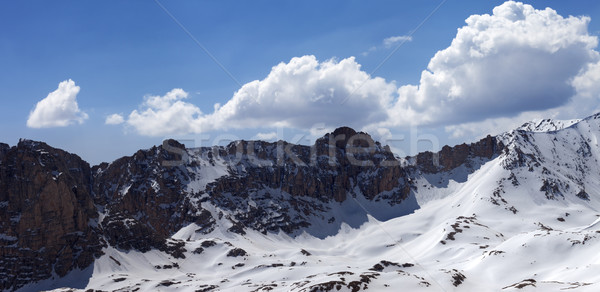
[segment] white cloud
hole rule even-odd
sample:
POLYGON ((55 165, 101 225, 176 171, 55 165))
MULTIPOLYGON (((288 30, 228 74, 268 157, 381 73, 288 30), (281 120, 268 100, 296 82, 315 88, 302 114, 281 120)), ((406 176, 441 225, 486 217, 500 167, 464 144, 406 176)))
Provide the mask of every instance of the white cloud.
POLYGON ((589 64, 588 66, 581 74, 574 78, 572 83, 580 97, 585 98, 598 100, 600 97, 600 62, 589 64))
POLYGON ((110 125, 116 125, 121 124, 125 121, 123 116, 119 114, 114 114, 107 116, 105 120, 105 124, 110 125))
POLYGON ((74 81, 70 79, 59 83, 57 90, 49 93, 47 97, 38 102, 35 107, 30 113, 27 122, 27 127, 34 128, 63 127, 75 123, 75 122, 81 124, 88 118, 87 114, 79 109, 76 98, 80 90, 80 87, 75 85, 74 81))
POLYGON ((269 132, 267 133, 257 133, 253 138, 253 139, 265 141, 273 141, 277 139, 277 133, 275 132, 269 132))
POLYGON ((570 81, 590 62, 597 60, 598 54, 594 49, 597 45, 597 38, 589 34, 587 28, 590 19, 586 17, 561 17, 553 9, 537 10, 530 5, 509 1, 493 9, 493 15, 472 15, 466 21, 467 25, 459 29, 455 38, 449 47, 439 52, 431 59, 427 70, 422 72, 419 86, 409 85, 400 87, 398 102, 392 110, 394 119, 387 124, 394 125, 417 124, 442 125, 468 123, 491 118, 512 117, 524 112, 552 109, 566 104, 576 93, 570 81))
POLYGON ((412 41, 412 37, 410 36, 406 36, 402 35, 404 36, 394 36, 386 38, 383 40, 383 44, 385 48, 390 48, 396 44, 405 42, 412 41))
POLYGON ((361 55, 366 56, 367 56, 371 53, 376 51, 379 49, 383 48, 388 49, 394 46, 399 43, 409 42, 412 41, 412 36, 407 36, 401 35, 403 36, 393 36, 386 38, 382 41, 382 46, 374 46, 370 47, 367 51, 361 53, 361 55))
POLYGON ((376 51, 377 49, 377 47, 375 46, 370 47, 367 51, 361 53, 362 56, 367 56, 372 52, 376 51))
POLYGON ((489 118, 482 121, 474 122, 470 122, 454 125, 446 126, 445 129, 454 138, 459 138, 472 136, 477 137, 481 137, 491 133, 493 135, 514 129, 528 121, 550 118, 567 120, 577 118, 584 118, 600 111, 600 62, 588 64, 570 83, 575 88, 575 94, 571 97, 567 103, 561 106, 540 111, 523 112, 513 117, 507 117, 489 118))
POLYGON ((335 127, 341 125, 360 127, 368 124, 381 122, 387 119, 387 110, 394 98, 396 86, 378 77, 373 78, 363 71, 353 57, 339 61, 331 60, 318 62, 314 56, 294 57, 289 63, 281 63, 273 68, 265 79, 252 81, 242 86, 229 101, 222 105, 215 104, 213 113, 203 115, 199 108, 192 104, 184 101, 188 94, 181 89, 174 89, 165 96, 148 96, 140 110, 135 110, 129 115, 126 124, 132 127, 141 135, 156 136, 172 134, 193 133, 234 128, 262 128, 285 127, 301 129, 311 129, 317 127, 335 127))
POLYGON ((172 90, 163 96, 147 96, 139 111, 135 110, 131 112, 127 120, 127 125, 133 127, 139 134, 147 136, 156 136, 200 132, 199 117, 202 113, 199 108, 192 104, 182 101, 187 98, 188 93, 178 88, 172 90))
POLYGON ((317 123, 323 127, 345 125, 356 127, 387 120, 387 108, 394 98, 396 87, 393 83, 388 83, 382 78, 369 76, 366 72, 360 70, 360 65, 351 57, 340 61, 330 60, 319 63, 314 56, 294 57, 289 63, 281 63, 273 68, 265 79, 250 82, 242 86, 226 104, 216 108, 214 113, 206 116, 203 125, 208 129, 217 129, 277 126, 304 129, 310 129, 317 123))
POLYGON ((491 118, 476 122, 470 122, 459 124, 446 126, 445 131, 449 133, 452 138, 462 138, 469 137, 482 138, 487 135, 497 135, 517 128, 528 121, 551 118, 558 118, 558 112, 550 110, 549 111, 539 112, 524 112, 514 117, 510 117, 491 118))

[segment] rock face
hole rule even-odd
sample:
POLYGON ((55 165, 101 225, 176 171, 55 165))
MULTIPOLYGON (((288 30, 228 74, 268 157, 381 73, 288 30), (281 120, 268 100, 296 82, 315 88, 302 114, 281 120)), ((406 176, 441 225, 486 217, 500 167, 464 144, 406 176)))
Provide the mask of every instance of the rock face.
POLYGON ((406 183, 400 163, 391 152, 372 140, 367 134, 352 131, 352 135, 331 133, 319 138, 313 146, 305 146, 289 144, 285 142, 270 143, 259 141, 241 141, 233 143, 213 155, 227 154, 224 158, 230 162, 232 175, 219 180, 211 186, 211 192, 230 192, 239 193, 250 187, 264 186, 270 188, 279 189, 293 196, 303 196, 327 201, 333 199, 338 202, 343 202, 356 186, 364 196, 370 199, 383 192, 394 191, 396 202, 400 202, 407 194, 407 190, 401 189, 406 183), (252 163, 252 155, 262 160, 258 163, 252 163), (349 138, 354 145, 348 143, 349 138), (234 161, 233 157, 241 158, 234 161))
POLYGON ((488 136, 475 143, 469 144, 463 144, 452 147, 445 145, 438 153, 427 152, 419 153, 416 157, 416 168, 427 173, 436 173, 451 170, 464 164, 468 164, 475 159, 479 158, 488 160, 495 156, 500 154, 504 148, 503 143, 496 138, 497 137, 488 136))
MULTIPOLYGON (((176 245, 166 241, 168 237, 181 228, 202 218, 202 214, 194 205, 190 203, 190 199, 183 190, 183 185, 189 178, 184 168, 176 167, 165 167, 163 161, 174 161, 180 159, 160 146, 138 151, 132 156, 119 159, 110 164, 102 164, 93 168, 94 178, 93 188, 95 195, 94 199, 97 204, 104 207, 102 211, 104 219, 100 222, 106 239, 110 245, 127 250, 132 249, 147 251, 153 248, 173 253, 177 251, 176 245)), ((184 151, 184 146, 171 139, 166 146, 184 151)))
POLYGON ((51 277, 55 274, 61 276, 76 268, 86 268, 108 245, 124 250, 148 251, 155 248, 178 258, 184 257, 183 242, 169 239, 175 232, 193 223, 200 234, 209 233, 218 226, 224 226, 231 232, 243 234, 250 228, 264 233, 282 231, 294 235, 314 226, 330 226, 337 231, 344 218, 338 209, 349 199, 380 203, 387 208, 402 208, 415 187, 411 178, 417 170, 430 173, 447 171, 479 159, 490 159, 502 151, 503 145, 491 136, 470 145, 446 146, 437 154, 426 152, 409 159, 414 165, 404 165, 385 147, 365 133, 342 127, 320 138, 311 146, 296 145, 281 141, 271 143, 260 141, 235 141, 226 146, 207 147, 188 149, 177 141, 167 140, 160 146, 138 151, 134 155, 92 167, 75 155, 51 147, 43 143, 24 140, 12 148, 5 144, 0 145, 0 288, 11 290, 31 282, 51 277))
POLYGON ((244 226, 266 233, 281 230, 291 233, 311 226, 310 221, 332 210, 331 204, 340 203, 348 199, 348 196, 362 196, 369 200, 385 200, 391 205, 399 204, 408 197, 411 189, 405 170, 401 167, 399 162, 388 149, 373 141, 370 136, 364 133, 357 133, 349 128, 341 128, 317 140, 313 146, 292 145, 282 141, 274 143, 258 141, 236 141, 227 146, 199 149, 206 157, 217 157, 228 165, 228 175, 218 178, 207 186, 199 195, 206 195, 207 201, 233 214, 230 219, 233 225, 230 231, 241 233, 244 226), (273 201, 277 204, 268 203, 273 201))
POLYGON ((92 200, 91 189, 92 178, 89 165, 77 156, 51 147, 43 143, 23 140, 15 147, 8 148, 6 144, 0 145, 0 289, 11 289, 19 287, 33 280, 49 278, 54 273, 61 277, 74 268, 85 268, 93 262, 95 256, 101 255, 103 244, 97 224, 98 214, 92 200))

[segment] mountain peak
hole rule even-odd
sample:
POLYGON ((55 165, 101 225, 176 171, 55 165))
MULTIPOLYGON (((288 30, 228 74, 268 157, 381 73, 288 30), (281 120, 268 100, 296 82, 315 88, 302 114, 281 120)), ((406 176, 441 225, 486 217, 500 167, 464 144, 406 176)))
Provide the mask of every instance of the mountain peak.
POLYGON ((342 126, 335 129, 332 133, 333 136, 346 135, 346 137, 350 137, 356 135, 357 133, 354 129, 346 126, 342 126))
POLYGON ((540 120, 533 120, 525 123, 516 129, 519 130, 534 132, 544 132, 557 131, 562 129, 567 128, 581 121, 581 119, 563 120, 545 119, 540 120))
POLYGON ((335 144, 336 148, 342 149, 346 149, 347 146, 360 147, 370 147, 375 145, 379 145, 379 143, 373 140, 371 136, 367 133, 362 132, 358 132, 352 128, 345 126, 336 128, 333 132, 327 134, 319 139, 331 145, 335 144))
POLYGON ((35 148, 46 145, 44 142, 37 141, 31 140, 30 139, 20 138, 18 143, 17 146, 20 147, 25 147, 34 149, 35 148))
POLYGON ((163 148, 167 148, 171 149, 173 147, 178 148, 184 150, 186 149, 186 145, 174 139, 165 139, 162 144, 163 148))

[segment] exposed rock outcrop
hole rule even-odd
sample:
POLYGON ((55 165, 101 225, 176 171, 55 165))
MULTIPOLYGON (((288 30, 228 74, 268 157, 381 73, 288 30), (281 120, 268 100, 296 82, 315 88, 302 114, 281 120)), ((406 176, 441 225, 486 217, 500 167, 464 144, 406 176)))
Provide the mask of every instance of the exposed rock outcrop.
POLYGON ((184 145, 174 140, 169 140, 162 146, 154 147, 148 150, 140 150, 130 157, 123 157, 110 164, 102 164, 93 168, 94 178, 93 188, 95 195, 94 199, 98 205, 104 206, 102 212, 104 218, 101 223, 107 241, 113 246, 124 249, 134 249, 142 251, 147 251, 153 248, 165 251, 171 250, 167 239, 175 232, 186 225, 195 222, 202 224, 210 223, 210 218, 203 217, 201 212, 190 200, 184 191, 184 184, 189 181, 189 174, 185 167, 172 165, 169 163, 180 161, 185 151, 184 145))
POLYGON ((271 143, 259 141, 235 141, 224 147, 203 148, 201 152, 208 152, 210 157, 217 157, 226 162, 229 167, 229 175, 221 177, 209 184, 204 192, 208 195, 208 200, 234 214, 231 231, 243 232, 239 225, 244 226, 266 233, 282 231, 290 233, 310 226, 309 219, 321 216, 329 210, 327 204, 344 202, 350 196, 363 196, 369 200, 384 200, 391 205, 399 204, 407 198, 411 190, 408 176, 397 160, 387 147, 383 147, 372 139, 368 134, 356 132, 350 128, 344 127, 322 137, 311 146, 294 145, 282 141, 271 143), (291 197, 280 197, 283 192, 291 197), (254 201, 256 206, 247 205, 254 201))
POLYGON ((352 193, 356 186, 364 196, 370 199, 383 192, 392 191, 396 193, 395 199, 398 203, 407 195, 408 189, 403 188, 406 184, 404 173, 399 163, 390 151, 371 139, 368 134, 356 132, 349 128, 341 128, 318 139, 313 146, 294 145, 282 141, 273 143, 258 141, 235 141, 217 153, 211 152, 213 156, 226 154, 224 158, 231 162, 231 176, 224 177, 211 185, 210 192, 215 193, 227 192, 242 193, 249 188, 267 187, 281 190, 294 196, 303 196, 328 201, 333 199, 339 202, 344 201, 348 193, 352 193), (251 157, 255 157, 263 161, 254 163, 251 157))
POLYGON ((464 164, 468 164, 474 159, 480 158, 488 160, 495 156, 500 154, 504 148, 503 143, 496 138, 488 135, 486 138, 484 138, 477 142, 470 144, 463 144, 452 147, 445 145, 438 153, 426 152, 419 153, 416 157, 416 168, 427 173, 434 173, 451 170, 464 164))
POLYGON ((16 147, 8 148, 6 144, 0 145, 0 289, 14 289, 32 281, 48 278, 54 274, 62 277, 75 268, 85 268, 93 262, 95 256, 99 256, 104 244, 99 235, 100 231, 97 225, 98 214, 92 200, 91 189, 92 178, 89 165, 77 156, 49 146, 43 143, 26 140, 21 140, 16 147))

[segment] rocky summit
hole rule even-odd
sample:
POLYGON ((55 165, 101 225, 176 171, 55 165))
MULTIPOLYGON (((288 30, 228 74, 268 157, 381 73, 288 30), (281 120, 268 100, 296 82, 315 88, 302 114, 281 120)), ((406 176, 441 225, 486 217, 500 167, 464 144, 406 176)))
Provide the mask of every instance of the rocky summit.
POLYGON ((56 289, 62 287, 108 291, 144 290, 235 291, 352 291, 407 287, 413 290, 477 289, 490 278, 482 271, 507 274, 490 285, 499 289, 539 286, 553 289, 594 287, 594 259, 563 266, 547 255, 536 254, 543 247, 559 250, 568 248, 578 258, 600 242, 595 222, 600 178, 598 174, 600 123, 597 116, 571 122, 543 120, 495 137, 488 136, 475 143, 444 147, 438 152, 424 152, 412 157, 399 158, 369 135, 344 126, 316 140, 312 147, 284 142, 235 141, 225 146, 189 148, 174 139, 111 162, 92 167, 77 156, 36 141, 22 140, 15 146, 0 144, 0 286, 3 291, 56 289), (577 271, 558 275, 545 272, 549 264, 562 271, 577 271), (504 262, 510 262, 517 274, 506 271, 504 262), (526 268, 520 261, 524 255, 531 257, 526 268))
POLYGON ((75 268, 85 268, 94 262, 94 258, 102 255, 102 248, 107 246, 102 237, 101 228, 98 224, 99 212, 94 203, 92 187, 93 179, 90 166, 76 155, 54 148, 40 142, 21 140, 16 147, 9 148, 5 143, 0 148, 0 289, 14 289, 33 281, 49 278, 54 276, 62 277, 75 268))

